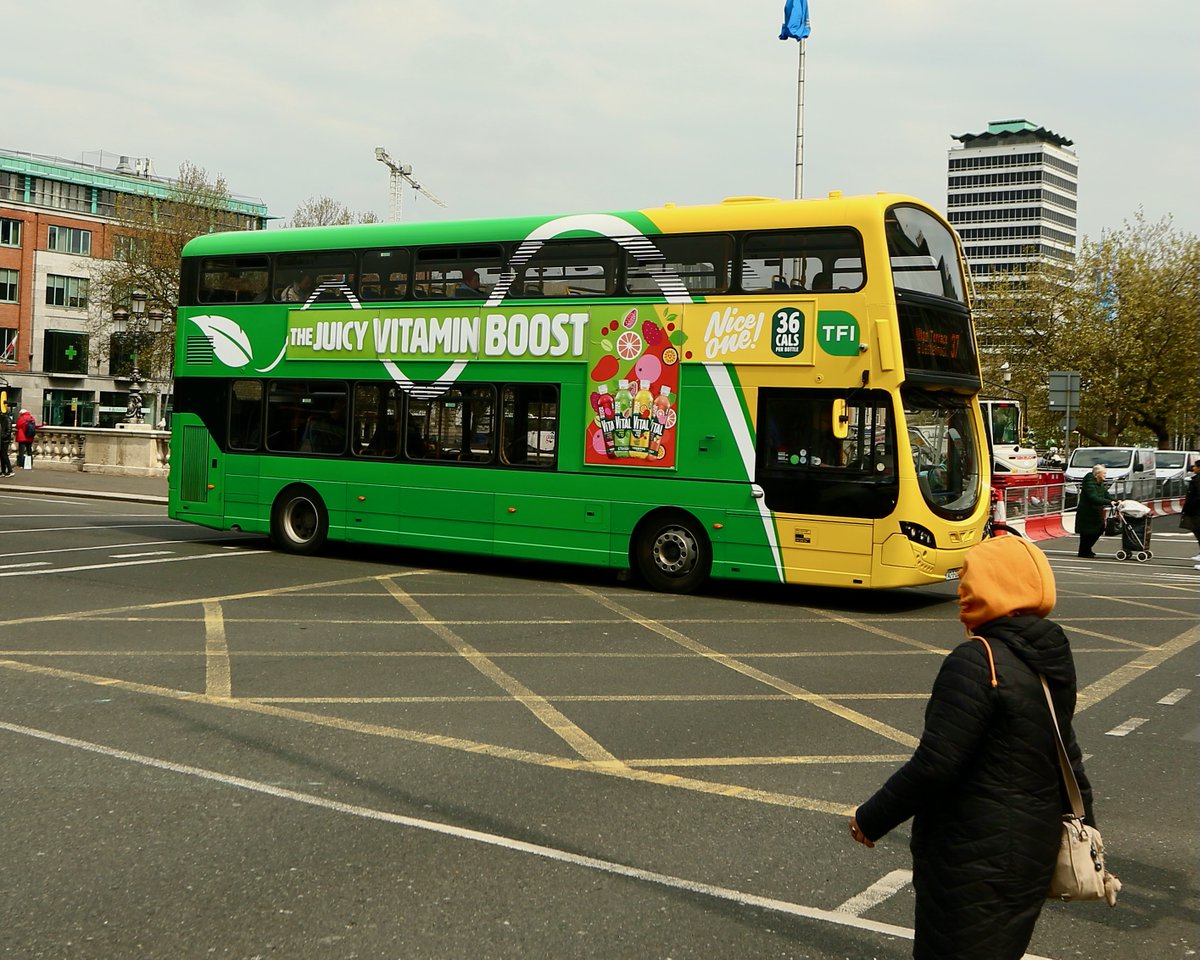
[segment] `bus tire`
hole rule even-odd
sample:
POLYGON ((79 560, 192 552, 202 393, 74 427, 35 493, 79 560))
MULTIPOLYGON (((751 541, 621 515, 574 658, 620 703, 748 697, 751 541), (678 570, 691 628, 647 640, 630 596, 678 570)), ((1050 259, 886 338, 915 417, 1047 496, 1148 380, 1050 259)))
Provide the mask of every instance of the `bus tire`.
POLYGON ((682 513, 664 512, 649 516, 641 523, 635 536, 632 552, 635 569, 646 583, 654 590, 671 593, 690 593, 699 588, 708 578, 712 561, 711 545, 703 529, 695 519, 682 513))
POLYGON ((278 548, 293 554, 308 555, 316 552, 325 544, 329 527, 328 512, 320 496, 308 486, 295 485, 284 489, 274 502, 271 517, 271 539, 278 548))

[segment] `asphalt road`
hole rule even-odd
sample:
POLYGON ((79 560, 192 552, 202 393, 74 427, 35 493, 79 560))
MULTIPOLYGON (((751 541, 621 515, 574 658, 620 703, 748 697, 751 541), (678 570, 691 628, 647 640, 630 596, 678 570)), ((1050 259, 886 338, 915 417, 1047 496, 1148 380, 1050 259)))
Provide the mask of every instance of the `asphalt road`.
MULTIPOLYGON (((880 594, 719 585, 688 599, 646 593, 599 571, 351 547, 304 559, 273 553, 262 540, 175 524, 157 507, 0 492, 0 832, 0 956, 26 958, 759 958, 906 958, 913 910, 906 828, 867 851, 849 841, 846 817, 910 753, 939 660, 962 636, 951 586, 880 594)), ((1077 725, 1113 866, 1126 884, 1120 907, 1048 904, 1031 947, 1033 957, 1156 959, 1194 955, 1199 940, 1197 655, 1200 575, 1192 566, 1193 540, 1163 526, 1149 564, 1075 560, 1074 541, 1046 543, 1060 585, 1057 617, 1072 638, 1082 685, 1077 725)))

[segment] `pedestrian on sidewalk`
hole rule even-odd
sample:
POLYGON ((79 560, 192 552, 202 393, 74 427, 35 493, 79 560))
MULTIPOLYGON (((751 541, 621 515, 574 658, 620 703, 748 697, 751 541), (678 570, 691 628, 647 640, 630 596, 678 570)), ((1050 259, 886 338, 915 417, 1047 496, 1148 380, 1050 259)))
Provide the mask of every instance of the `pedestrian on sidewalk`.
POLYGON ((1076 532, 1079 538, 1078 558, 1095 558, 1094 546, 1104 532, 1105 522, 1105 509, 1113 499, 1105 486, 1106 468, 1099 464, 1092 468, 1091 473, 1084 477, 1080 487, 1076 509, 1076 532))
MULTIPOLYGON (((1200 547, 1200 459, 1193 462, 1183 504, 1180 525, 1182 529, 1191 529, 1200 547)), ((1196 561, 1200 561, 1200 551, 1192 559, 1196 561)), ((1195 569, 1200 570, 1200 562, 1195 563, 1195 569)))
POLYGON ((18 445, 18 465, 26 469, 32 469, 33 445, 36 434, 36 423, 32 414, 26 409, 21 409, 16 420, 16 437, 18 445))
POLYGON ((0 411, 0 476, 6 477, 11 476, 13 472, 10 457, 10 448, 13 437, 13 423, 8 411, 0 411))
POLYGON ((911 817, 915 918, 913 957, 917 960, 1015 960, 1025 953, 1048 891, 1060 843, 1064 807, 1054 728, 1040 679, 1046 678, 1085 808, 1085 822, 1094 826, 1091 789, 1071 723, 1077 696, 1075 663, 1062 627, 1047 619, 1057 598, 1054 577, 1043 551, 1021 537, 1000 537, 982 541, 965 554, 958 590, 960 617, 970 636, 944 659, 926 709, 924 730, 913 757, 858 809, 849 824, 852 838, 868 847, 911 817))

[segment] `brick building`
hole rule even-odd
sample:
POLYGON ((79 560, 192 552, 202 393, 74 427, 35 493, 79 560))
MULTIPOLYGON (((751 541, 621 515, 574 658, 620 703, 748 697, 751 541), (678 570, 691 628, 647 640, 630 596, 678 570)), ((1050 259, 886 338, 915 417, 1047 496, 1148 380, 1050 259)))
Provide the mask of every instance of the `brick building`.
MULTIPOLYGON (((116 217, 121 196, 171 199, 172 180, 155 176, 149 159, 130 162, 125 156, 108 168, 101 153, 96 163, 83 163, 0 148, 0 388, 6 390, 11 409, 27 408, 42 422, 53 425, 109 426, 123 418, 128 400, 129 363, 120 350, 94 350, 90 341, 98 327, 98 308, 89 298, 89 286, 98 262, 122 256, 130 241, 116 217)), ((258 200, 230 197, 224 212, 230 225, 245 230, 265 227, 268 209, 258 200)), ((169 408, 169 384, 148 384, 144 395, 146 420, 154 424, 169 408)))

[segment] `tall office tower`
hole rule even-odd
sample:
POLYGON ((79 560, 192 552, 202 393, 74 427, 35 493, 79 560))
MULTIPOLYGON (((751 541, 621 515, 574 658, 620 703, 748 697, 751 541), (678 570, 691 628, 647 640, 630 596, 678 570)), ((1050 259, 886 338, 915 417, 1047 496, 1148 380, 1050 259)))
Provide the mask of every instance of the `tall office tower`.
POLYGON ((961 145, 948 151, 948 218, 961 236, 976 290, 983 290, 998 274, 1023 271, 1036 262, 1072 266, 1076 253, 1078 164, 1072 141, 1023 119, 990 122, 986 132, 953 136, 961 145))

